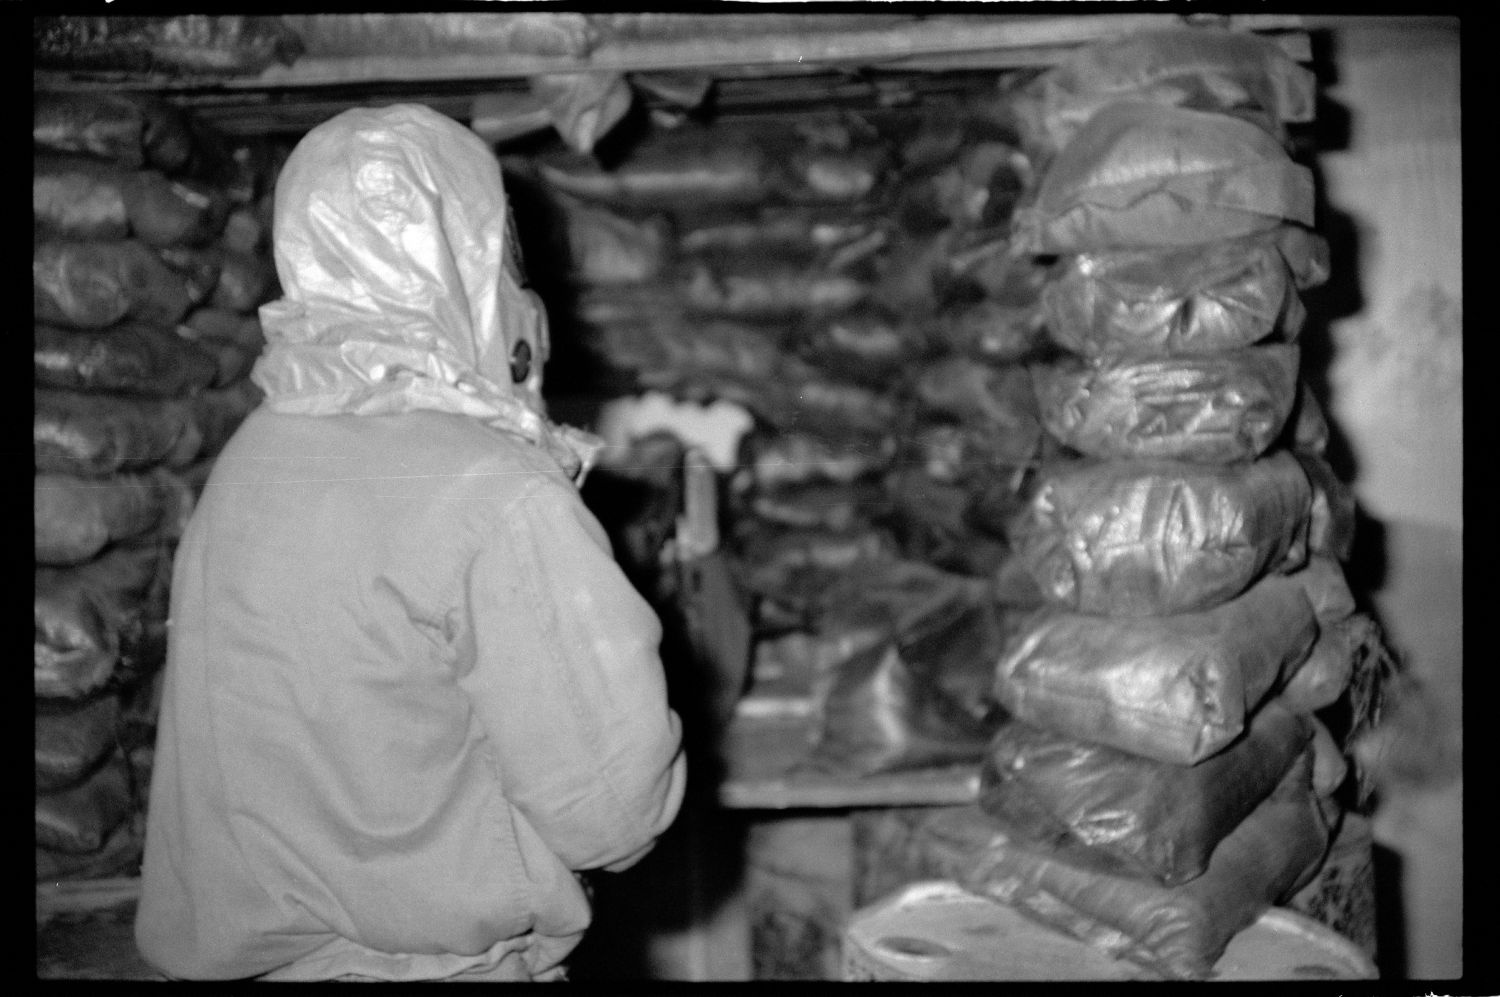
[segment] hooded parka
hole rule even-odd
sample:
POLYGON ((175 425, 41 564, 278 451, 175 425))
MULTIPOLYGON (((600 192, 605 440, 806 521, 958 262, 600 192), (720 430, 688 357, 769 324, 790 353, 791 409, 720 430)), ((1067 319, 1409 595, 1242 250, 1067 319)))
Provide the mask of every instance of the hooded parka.
POLYGON ((252 376, 266 396, 221 452, 177 552, 136 934, 141 953, 165 974, 186 979, 553 979, 591 917, 577 871, 624 869, 640 859, 675 817, 685 788, 678 719, 667 706, 656 615, 625 579, 575 483, 591 462, 597 440, 546 420, 539 389, 548 346, 545 314, 524 283, 498 163, 479 137, 429 108, 403 105, 348 111, 313 129, 291 154, 278 180, 273 233, 283 297, 260 310, 268 345, 252 376))

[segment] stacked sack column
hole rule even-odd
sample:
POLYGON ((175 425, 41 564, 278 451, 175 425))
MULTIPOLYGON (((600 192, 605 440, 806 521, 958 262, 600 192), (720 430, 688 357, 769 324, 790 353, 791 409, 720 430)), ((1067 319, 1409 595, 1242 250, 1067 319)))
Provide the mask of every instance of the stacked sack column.
POLYGON ((996 667, 996 696, 1013 717, 993 738, 982 771, 981 807, 997 830, 963 877, 971 888, 1011 903, 1041 921, 1172 978, 1205 978, 1233 936, 1313 879, 1341 814, 1335 795, 1347 775, 1344 748, 1315 714, 1354 692, 1353 674, 1375 655, 1373 623, 1357 614, 1337 559, 1348 556, 1349 502, 1318 454, 1327 430, 1299 378, 1297 334, 1305 316, 1296 292, 1327 278, 1326 247, 1314 233, 1312 175, 1286 153, 1285 124, 1311 118, 1314 81, 1270 40, 1208 28, 1173 28, 1087 49, 1034 82, 1020 104, 1027 140, 1042 170, 1034 201, 1015 214, 1016 244, 1055 261, 1042 295, 1047 332, 1069 354, 1032 370, 1041 421, 1066 454, 1046 464, 1012 536, 1046 603, 1010 644, 996 667))
POLYGON ((234 149, 166 103, 132 96, 37 92, 34 105, 34 333, 36 825, 38 881, 129 874, 139 859, 155 708, 154 689, 164 655, 171 556, 213 457, 259 396, 246 376, 262 345, 255 309, 275 292, 268 254, 264 157, 249 147, 234 149))

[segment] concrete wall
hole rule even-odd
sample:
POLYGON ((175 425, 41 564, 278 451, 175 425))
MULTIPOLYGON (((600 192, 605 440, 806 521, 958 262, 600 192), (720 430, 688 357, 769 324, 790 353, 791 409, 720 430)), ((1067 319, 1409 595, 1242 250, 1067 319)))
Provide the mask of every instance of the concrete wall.
POLYGON ((1313 20, 1328 104, 1319 113, 1334 147, 1317 157, 1326 212, 1319 226, 1332 240, 1334 281, 1308 301, 1317 323, 1305 351, 1317 384, 1316 363, 1324 362, 1320 386, 1336 429, 1335 464, 1352 481, 1365 516, 1350 573, 1352 584, 1368 595, 1403 659, 1409 681, 1383 730, 1361 746, 1361 755, 1378 775, 1380 792, 1373 828, 1400 904, 1385 894, 1388 933, 1382 937, 1382 968, 1415 979, 1448 979, 1462 973, 1462 628, 1463 512, 1461 163, 1458 24, 1456 18, 1327 18, 1313 20))

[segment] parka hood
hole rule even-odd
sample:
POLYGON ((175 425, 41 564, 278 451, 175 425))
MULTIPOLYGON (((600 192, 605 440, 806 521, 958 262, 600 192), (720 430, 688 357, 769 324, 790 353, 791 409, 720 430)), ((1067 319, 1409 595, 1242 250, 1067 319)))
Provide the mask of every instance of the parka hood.
POLYGON ((301 415, 383 415, 422 409, 471 416, 544 448, 575 478, 581 478, 601 445, 592 435, 547 421, 541 395, 542 372, 549 350, 547 319, 541 301, 526 286, 498 161, 480 138, 450 118, 420 104, 349 110, 310 130, 289 156, 276 185, 273 231, 274 258, 284 297, 259 309, 267 345, 252 374, 271 410, 301 415))

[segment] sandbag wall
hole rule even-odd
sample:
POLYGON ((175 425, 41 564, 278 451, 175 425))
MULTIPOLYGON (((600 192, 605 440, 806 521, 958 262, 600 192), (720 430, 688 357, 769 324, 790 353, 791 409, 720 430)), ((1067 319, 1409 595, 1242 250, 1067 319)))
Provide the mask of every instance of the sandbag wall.
POLYGON ((1032 598, 1029 581, 1016 575, 1004 523, 1021 505, 1028 472, 1048 446, 1037 417, 1025 361, 1046 346, 1039 319, 1042 266, 1010 250, 1009 218, 1032 176, 992 77, 980 95, 958 96, 908 111, 815 112, 740 117, 658 131, 612 162, 565 152, 502 158, 519 205, 545 206, 519 218, 522 232, 557 232, 554 243, 528 246, 527 269, 548 303, 557 351, 577 343, 577 363, 595 370, 592 391, 619 397, 650 389, 689 402, 732 401, 752 414, 736 471, 724 484, 725 538, 750 606, 756 637, 751 692, 819 704, 806 764, 851 776, 978 759, 995 715, 988 674, 1002 642, 1005 611, 995 594, 1007 585, 1032 598))
POLYGON ((34 416, 36 861, 38 881, 129 874, 139 860, 155 718, 155 685, 164 656, 172 553, 216 454, 260 397, 247 375, 263 344, 256 309, 277 293, 269 242, 273 157, 268 145, 234 146, 159 99, 118 94, 36 92, 34 100, 34 416))
POLYGON ((982 763, 979 818, 950 839, 970 838, 960 877, 967 887, 1015 906, 1033 918, 1170 978, 1206 978, 1233 936, 1316 877, 1350 796, 1346 754, 1353 728, 1369 716, 1372 674, 1387 661, 1376 623, 1357 611, 1340 563, 1350 555, 1354 502, 1324 460, 1329 429, 1301 378, 1297 337, 1307 315, 1298 293, 1327 279, 1327 249, 1315 231, 1313 178, 1288 152, 1288 128, 1312 117, 1315 81, 1268 40, 1211 29, 1175 28, 1087 48, 1029 85, 1016 104, 1025 148, 1040 172, 1035 195, 1013 218, 1015 247, 1050 261, 1041 297, 1045 329, 1063 355, 1031 366, 1039 419, 1062 451, 1044 464, 1010 538, 1045 602, 1010 641, 995 670, 995 694, 1007 712, 982 763))

